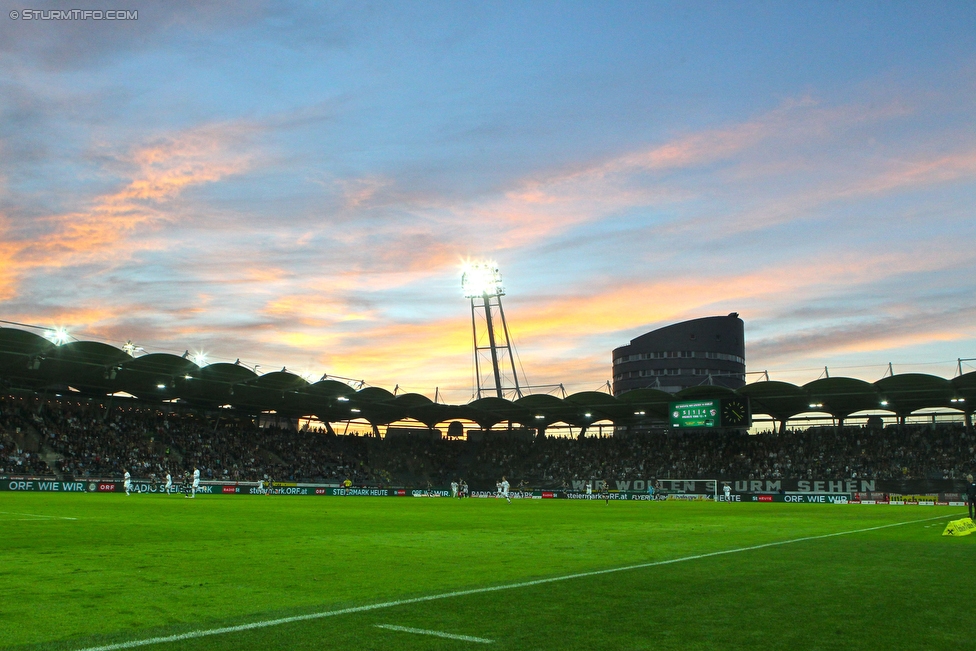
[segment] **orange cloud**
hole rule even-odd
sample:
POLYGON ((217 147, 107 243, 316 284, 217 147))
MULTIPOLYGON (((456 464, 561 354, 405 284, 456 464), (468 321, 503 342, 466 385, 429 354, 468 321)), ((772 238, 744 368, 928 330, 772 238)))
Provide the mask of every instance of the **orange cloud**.
MULTIPOLYGON (((0 296, 8 299, 15 295, 18 279, 36 267, 67 267, 93 261, 116 261, 129 258, 134 250, 154 247, 153 242, 132 239, 137 231, 154 228, 177 218, 167 210, 166 205, 188 187, 213 182, 248 169, 251 157, 237 150, 246 129, 239 125, 214 125, 178 133, 137 149, 120 161, 132 170, 129 182, 116 192, 96 197, 88 208, 67 213, 51 215, 39 221, 48 227, 48 232, 31 240, 7 239, 0 251, 0 265, 4 278, 0 283, 0 296)), ((9 236, 9 227, 4 234, 9 236)))
MULTIPOLYGON (((15 296, 17 285, 17 275, 18 263, 16 259, 20 251, 20 247, 11 242, 0 240, 0 301, 5 301, 15 296)), ((3 237, 4 229, 0 228, 0 237, 3 237)))

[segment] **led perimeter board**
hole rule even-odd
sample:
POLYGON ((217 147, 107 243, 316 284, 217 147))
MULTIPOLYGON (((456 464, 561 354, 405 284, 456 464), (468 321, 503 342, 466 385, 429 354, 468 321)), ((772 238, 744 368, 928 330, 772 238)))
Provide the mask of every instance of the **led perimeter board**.
POLYGON ((736 396, 719 399, 707 399, 673 402, 669 403, 670 421, 671 428, 684 429, 742 428, 751 426, 751 412, 748 398, 736 396))

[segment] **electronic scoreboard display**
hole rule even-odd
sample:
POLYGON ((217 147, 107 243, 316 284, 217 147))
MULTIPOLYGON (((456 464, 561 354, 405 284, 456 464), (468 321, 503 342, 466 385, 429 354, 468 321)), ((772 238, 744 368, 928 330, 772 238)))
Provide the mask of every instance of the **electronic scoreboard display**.
POLYGON ((670 421, 671 428, 684 429, 734 428, 751 427, 751 412, 748 398, 736 396, 734 397, 682 401, 669 403, 670 421))

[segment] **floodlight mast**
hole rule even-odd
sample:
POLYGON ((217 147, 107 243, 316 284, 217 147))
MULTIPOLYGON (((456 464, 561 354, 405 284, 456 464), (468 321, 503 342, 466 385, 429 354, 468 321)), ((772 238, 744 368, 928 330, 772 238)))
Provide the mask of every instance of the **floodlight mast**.
POLYGON ((523 396, 519 384, 510 337, 501 301, 504 291, 499 270, 495 264, 490 262, 469 263, 464 264, 462 275, 462 289, 465 297, 469 298, 471 307, 476 381, 476 396, 479 400, 486 394, 494 393, 497 398, 504 398, 505 390, 513 393, 516 398, 523 396), (491 358, 493 387, 482 377, 481 362, 481 354, 487 350, 491 358), (506 355, 511 368, 513 387, 504 387, 499 359, 506 355), (488 341, 488 346, 479 345, 478 312, 482 312, 488 341), (495 318, 493 313, 496 308, 502 324, 500 335, 504 338, 503 343, 499 343, 495 330, 495 318))

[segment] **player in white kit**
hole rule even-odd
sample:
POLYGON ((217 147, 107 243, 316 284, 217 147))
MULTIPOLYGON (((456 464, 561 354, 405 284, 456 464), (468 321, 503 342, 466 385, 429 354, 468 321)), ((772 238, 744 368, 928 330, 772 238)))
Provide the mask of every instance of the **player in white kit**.
POLYGON ((730 485, 726 483, 723 488, 725 499, 725 501, 730 502, 731 500, 731 489, 730 485))
POLYGON ((509 504, 511 501, 509 493, 510 489, 510 485, 506 478, 503 476, 501 484, 500 482, 501 491, 501 495, 506 499, 509 504))
POLYGON ((173 485, 172 480, 171 474, 167 470, 166 476, 165 491, 167 495, 171 494, 171 490, 173 485))
POLYGON ((195 497, 195 493, 199 487, 200 479, 200 473, 199 469, 195 467, 193 473, 192 492, 191 497, 195 497))
POLYGON ((130 493, 131 487, 131 476, 127 469, 124 473, 124 487, 127 497, 130 493))

